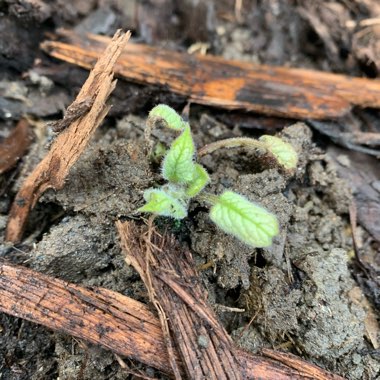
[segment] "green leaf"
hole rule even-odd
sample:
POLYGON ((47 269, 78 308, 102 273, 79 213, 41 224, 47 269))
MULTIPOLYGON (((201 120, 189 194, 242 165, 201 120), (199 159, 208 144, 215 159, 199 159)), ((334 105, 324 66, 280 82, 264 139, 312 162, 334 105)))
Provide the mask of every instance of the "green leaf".
POLYGON ((167 216, 172 217, 176 219, 184 219, 187 215, 187 209, 184 203, 169 194, 161 189, 149 189, 145 191, 143 196, 147 203, 145 205, 138 209, 138 211, 143 212, 148 212, 163 216, 167 216))
POLYGON ((199 164, 195 164, 193 176, 192 180, 189 184, 189 186, 186 191, 186 195, 190 197, 193 197, 197 195, 207 184, 210 180, 210 178, 206 170, 203 166, 199 164))
POLYGON ((165 179, 173 183, 187 183, 192 181, 195 168, 195 165, 193 160, 195 149, 194 143, 191 134, 190 127, 186 126, 184 130, 178 138, 174 140, 163 162, 162 170, 162 174, 165 179))
POLYGON ((156 106, 151 110, 149 114, 149 118, 156 117, 154 118, 159 118, 163 120, 168 128, 178 130, 182 130, 188 125, 174 109, 166 105, 162 104, 156 106))
POLYGON ((280 138, 273 136, 268 135, 264 135, 259 138, 259 141, 264 142, 265 146, 272 154, 277 160, 279 164, 283 166, 286 169, 295 169, 298 161, 298 156, 292 145, 284 141, 280 138))
POLYGON ((254 247, 269 247, 272 243, 272 238, 279 233, 279 225, 276 217, 265 209, 249 201, 240 195, 230 191, 226 191, 219 197, 217 201, 212 207, 210 211, 210 217, 215 224, 225 232, 233 235, 245 243, 254 247))

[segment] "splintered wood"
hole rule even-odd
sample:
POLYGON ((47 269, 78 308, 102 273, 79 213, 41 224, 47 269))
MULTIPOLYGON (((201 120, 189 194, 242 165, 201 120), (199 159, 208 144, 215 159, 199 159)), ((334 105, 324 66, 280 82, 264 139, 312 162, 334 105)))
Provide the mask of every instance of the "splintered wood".
MULTIPOLYGON (((233 349, 233 342, 207 305, 189 252, 180 248, 174 239, 163 238, 150 226, 146 232, 142 229, 137 229, 133 223, 123 223, 118 222, 117 226, 122 242, 122 246, 126 254, 126 261, 137 270, 146 286, 151 300, 157 309, 168 346, 169 355, 173 352, 173 347, 177 346, 184 364, 188 378, 199 379, 204 378, 211 379, 242 379, 243 375, 240 371, 240 366, 233 349), (170 320, 171 331, 174 335, 175 344, 173 344, 167 324, 170 320), (172 256, 176 256, 174 260, 172 256)), ((181 379, 181 371, 173 356, 171 362, 176 379, 181 379)))
POLYGON ((151 301, 156 308, 158 313, 171 366, 176 379, 182 379, 184 372, 189 379, 270 379, 343 379, 288 354, 274 353, 275 361, 260 361, 264 358, 246 353, 236 348, 229 336, 217 319, 213 311, 208 304, 206 293, 200 282, 190 252, 184 248, 170 236, 162 236, 155 231, 150 221, 147 227, 138 227, 132 222, 117 222, 116 224, 121 240, 121 245, 126 255, 126 262, 134 267, 139 273, 147 288, 151 301))
POLYGON ((113 79, 115 64, 130 37, 130 32, 125 33, 119 30, 112 39, 103 54, 99 54, 99 59, 82 88, 73 104, 68 109, 67 116, 56 126, 57 130, 65 129, 54 141, 49 152, 24 182, 13 203, 10 213, 6 233, 6 240, 15 243, 20 241, 30 212, 43 192, 49 188, 58 189, 62 188, 66 177, 70 169, 85 149, 91 137, 108 112, 110 107, 106 102, 110 94, 115 87, 117 81, 113 79), (88 105, 84 112, 83 105, 88 105))
MULTIPOLYGON (((53 330, 66 333, 110 350, 117 354, 133 359, 159 370, 172 377, 174 375, 168 355, 166 344, 159 319, 143 304, 130 298, 103 288, 87 289, 81 286, 50 277, 27 268, 12 265, 0 261, 0 311, 18 317, 43 325, 53 330)), ((270 350, 265 350, 265 355, 273 356, 275 360, 236 350, 238 360, 246 375, 245 379, 280 380, 314 379, 321 380, 343 380, 338 376, 332 375, 317 367, 302 361, 291 355, 276 353, 270 350), (292 365, 287 366, 291 359, 292 365)), ((181 358, 176 348, 174 348, 174 360, 180 364, 181 358)), ((191 322, 184 320, 184 325, 191 322)), ((191 375, 189 379, 197 379, 191 375)), ((209 350, 207 346, 202 350, 209 350)), ((214 341, 208 344, 215 345, 214 341)))
MULTIPOLYGON (((115 68, 115 73, 127 80, 145 84, 161 85, 166 89, 185 96, 192 102, 229 109, 241 109, 271 115, 305 119, 330 119, 340 117, 346 113, 355 105, 366 107, 380 107, 380 81, 361 78, 356 78, 317 71, 282 67, 273 67, 236 61, 230 61, 214 56, 196 56, 139 44, 128 44, 115 68)), ((72 31, 60 31, 68 42, 47 41, 42 44, 42 49, 57 58, 90 69, 104 47, 110 40, 106 37, 93 35, 81 36, 72 31)))
POLYGON ((160 323, 148 307, 132 299, 112 291, 98 288, 91 290, 53 278, 20 266, 13 266, 0 261, 0 311, 41 324, 56 331, 61 331, 109 349, 118 354, 132 358, 167 373, 171 373, 171 368, 167 359, 166 349, 161 330, 160 323))
POLYGON ((32 140, 29 127, 29 123, 25 119, 21 119, 8 137, 3 140, 0 145, 0 174, 1 174, 11 169, 24 154, 28 148, 32 140))

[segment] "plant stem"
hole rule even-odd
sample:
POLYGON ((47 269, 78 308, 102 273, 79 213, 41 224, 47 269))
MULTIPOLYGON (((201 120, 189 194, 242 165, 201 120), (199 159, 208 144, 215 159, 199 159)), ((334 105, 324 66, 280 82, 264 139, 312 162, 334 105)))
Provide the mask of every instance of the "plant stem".
POLYGON ((204 201, 209 204, 214 205, 218 202, 219 198, 219 197, 213 194, 207 192, 203 192, 203 193, 198 195, 197 198, 200 200, 204 201))
POLYGON ((198 156, 203 156, 211 153, 218 149, 223 148, 231 148, 240 147, 257 148, 262 149, 266 152, 267 151, 266 146, 263 142, 257 140, 252 138, 240 137, 232 138, 221 140, 208 144, 201 148, 198 152, 198 156))

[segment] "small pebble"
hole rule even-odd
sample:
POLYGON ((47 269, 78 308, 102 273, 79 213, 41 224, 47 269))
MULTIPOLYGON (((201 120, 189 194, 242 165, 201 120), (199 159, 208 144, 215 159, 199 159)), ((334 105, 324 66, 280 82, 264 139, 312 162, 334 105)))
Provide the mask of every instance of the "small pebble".
POLYGON ((199 335, 198 338, 198 345, 203 348, 207 348, 209 344, 209 342, 208 337, 207 337, 203 335, 199 335))
POLYGON ((342 154, 337 156, 337 161, 344 167, 350 167, 351 165, 351 163, 349 157, 346 155, 342 154))

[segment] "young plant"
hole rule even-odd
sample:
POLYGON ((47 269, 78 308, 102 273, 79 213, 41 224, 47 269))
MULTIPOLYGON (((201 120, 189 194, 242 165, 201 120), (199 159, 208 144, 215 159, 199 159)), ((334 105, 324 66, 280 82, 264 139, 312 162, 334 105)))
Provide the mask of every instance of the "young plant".
MULTIPOLYGON (((186 217, 190 201, 195 197, 210 204, 210 218, 220 229, 253 247, 266 247, 272 245, 272 239, 280 232, 277 217, 262 207, 231 191, 225 191, 219 196, 205 192, 204 189, 210 180, 209 176, 205 168, 195 161, 195 148, 189 124, 182 119, 173 109, 165 105, 158 105, 151 110, 148 120, 149 134, 154 122, 159 121, 169 128, 180 131, 180 135, 173 141, 162 162, 162 176, 168 182, 161 187, 147 189, 144 193, 145 204, 138 211, 152 213, 158 215, 181 219, 186 217)), ((210 144, 200 150, 200 155, 209 153, 223 147, 247 146, 261 149, 268 154, 287 170, 295 169, 297 162, 297 155, 291 145, 274 136, 262 136, 259 140, 240 138, 224 140, 210 144)))

